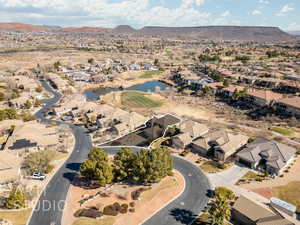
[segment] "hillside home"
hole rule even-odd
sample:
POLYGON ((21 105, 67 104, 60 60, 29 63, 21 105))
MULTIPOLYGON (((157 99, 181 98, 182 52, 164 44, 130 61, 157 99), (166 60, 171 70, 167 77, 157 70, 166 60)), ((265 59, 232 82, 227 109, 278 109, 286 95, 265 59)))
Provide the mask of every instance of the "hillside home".
POLYGON ((279 143, 275 141, 262 138, 257 138, 256 140, 248 144, 247 144, 246 148, 241 151, 237 154, 237 161, 253 169, 256 169, 265 172, 267 172, 272 175, 278 175, 293 161, 296 151, 295 149, 284 144, 279 143))

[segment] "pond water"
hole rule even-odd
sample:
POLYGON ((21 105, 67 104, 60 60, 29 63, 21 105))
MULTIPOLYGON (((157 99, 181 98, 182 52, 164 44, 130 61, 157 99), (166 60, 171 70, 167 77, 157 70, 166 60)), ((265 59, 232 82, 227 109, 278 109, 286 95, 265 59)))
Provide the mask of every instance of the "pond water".
POLYGON ((153 92, 161 90, 166 90, 171 88, 171 86, 167 84, 160 81, 149 81, 147 82, 129 87, 124 89, 116 88, 104 88, 102 87, 89 90, 86 90, 84 93, 86 96, 88 100, 97 100, 101 97, 100 96, 116 91, 127 90, 132 90, 148 92, 153 92))

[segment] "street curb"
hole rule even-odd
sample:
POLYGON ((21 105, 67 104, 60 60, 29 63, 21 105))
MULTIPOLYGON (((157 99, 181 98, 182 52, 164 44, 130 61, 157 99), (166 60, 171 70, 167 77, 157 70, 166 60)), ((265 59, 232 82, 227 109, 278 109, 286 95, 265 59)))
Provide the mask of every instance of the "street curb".
POLYGON ((177 170, 176 170, 179 175, 180 173, 180 175, 183 179, 184 183, 184 187, 182 191, 173 198, 158 209, 150 215, 140 223, 137 225, 141 225, 143 224, 150 219, 156 214, 172 202, 181 196, 186 189, 186 180, 184 176, 177 170))

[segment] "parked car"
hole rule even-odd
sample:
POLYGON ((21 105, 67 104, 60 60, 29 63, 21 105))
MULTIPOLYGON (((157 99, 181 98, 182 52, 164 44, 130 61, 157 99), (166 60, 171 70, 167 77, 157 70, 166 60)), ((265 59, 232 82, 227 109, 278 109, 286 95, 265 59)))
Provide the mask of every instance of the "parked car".
POLYGON ((33 173, 31 176, 32 179, 37 180, 44 180, 46 177, 46 175, 42 173, 33 173))

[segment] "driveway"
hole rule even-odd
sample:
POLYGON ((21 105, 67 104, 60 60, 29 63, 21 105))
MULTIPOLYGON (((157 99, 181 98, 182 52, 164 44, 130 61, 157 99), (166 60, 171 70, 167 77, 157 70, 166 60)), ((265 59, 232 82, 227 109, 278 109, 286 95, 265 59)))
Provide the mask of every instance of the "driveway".
POLYGON ((218 173, 212 174, 207 175, 209 179, 214 187, 223 186, 230 184, 234 184, 250 170, 246 167, 245 167, 238 165, 233 165, 233 166, 226 170, 218 173))

